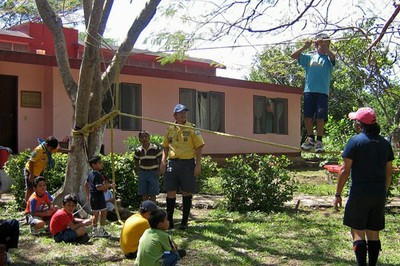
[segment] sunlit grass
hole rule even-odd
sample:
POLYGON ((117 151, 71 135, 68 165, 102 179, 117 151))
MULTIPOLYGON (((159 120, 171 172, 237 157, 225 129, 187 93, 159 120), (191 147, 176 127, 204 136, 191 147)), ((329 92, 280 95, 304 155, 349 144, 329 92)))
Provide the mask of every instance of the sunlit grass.
MULTIPOLYGON (((343 210, 336 212, 331 208, 306 208, 301 205, 297 211, 291 208, 286 209, 282 212, 268 214, 260 212, 243 213, 231 212, 220 209, 211 210, 197 213, 186 231, 172 230, 170 233, 179 246, 187 250, 187 256, 180 261, 181 265, 199 266, 210 265, 220 266, 227 265, 349 265, 356 265, 349 228, 342 224, 343 210)), ((91 239, 87 245, 79 245, 60 243, 55 243, 51 237, 47 236, 34 237, 29 234, 29 226, 23 225, 20 229, 20 248, 10 252, 13 265, 133 265, 133 261, 125 259, 119 247, 119 237, 122 226, 117 222, 107 224, 106 229, 113 235, 109 239, 103 238, 91 239)), ((400 259, 400 223, 399 209, 393 208, 388 210, 386 217, 386 229, 381 232, 382 250, 378 265, 399 265, 400 259)), ((335 191, 335 180, 331 183, 326 179, 324 170, 295 172, 300 184, 296 193, 317 196, 333 195, 335 191)), ((0 206, 0 218, 15 218, 23 220, 24 214, 9 204, 0 206)), ((181 213, 178 209, 176 213, 178 219, 181 213)))

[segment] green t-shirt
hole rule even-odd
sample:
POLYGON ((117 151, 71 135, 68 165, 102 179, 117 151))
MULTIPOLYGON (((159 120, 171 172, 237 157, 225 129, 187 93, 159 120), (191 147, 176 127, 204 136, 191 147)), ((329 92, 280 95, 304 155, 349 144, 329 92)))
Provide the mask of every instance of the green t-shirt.
POLYGON ((143 234, 139 241, 139 246, 136 260, 135 261, 135 265, 142 266, 158 266, 162 264, 162 257, 165 251, 171 251, 173 248, 171 243, 170 236, 165 232, 161 230, 149 228, 143 234))

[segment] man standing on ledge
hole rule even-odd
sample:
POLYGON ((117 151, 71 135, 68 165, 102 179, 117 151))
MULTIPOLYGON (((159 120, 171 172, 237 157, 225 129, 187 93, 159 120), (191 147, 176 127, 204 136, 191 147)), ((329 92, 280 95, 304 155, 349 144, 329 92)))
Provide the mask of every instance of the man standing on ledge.
POLYGON ((201 165, 202 149, 205 143, 201 136, 200 131, 196 129, 194 124, 187 122, 187 116, 188 108, 181 104, 177 104, 173 110, 173 116, 175 120, 175 125, 168 127, 163 143, 163 152, 160 167, 161 174, 164 174, 164 190, 167 191, 167 198, 166 198, 168 218, 170 224, 169 229, 174 227, 173 217, 176 199, 176 195, 177 191, 181 190, 182 194, 183 209, 182 220, 179 229, 184 230, 187 228, 189 215, 192 204, 192 195, 196 190, 196 176, 201 175, 201 165))
POLYGON ((330 94, 330 84, 331 76, 335 62, 335 55, 330 49, 330 40, 328 35, 324 34, 317 34, 314 41, 308 39, 303 46, 291 55, 292 58, 298 60, 298 62, 305 70, 306 74, 305 78, 304 99, 303 110, 304 108, 304 123, 308 136, 305 142, 301 145, 301 149, 306 150, 314 150, 318 153, 324 152, 322 141, 322 137, 324 132, 324 125, 328 118, 328 98, 330 94), (315 54, 308 54, 302 53, 312 45, 313 42, 315 44, 316 52, 315 54), (317 135, 317 139, 315 142, 315 137, 313 131, 313 121, 314 117, 316 121, 317 135))

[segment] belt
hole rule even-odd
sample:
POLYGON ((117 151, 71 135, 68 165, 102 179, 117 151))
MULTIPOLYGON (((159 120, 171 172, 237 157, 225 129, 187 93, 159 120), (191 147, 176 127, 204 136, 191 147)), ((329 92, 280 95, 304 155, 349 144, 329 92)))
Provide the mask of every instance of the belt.
POLYGON ((140 168, 140 171, 157 171, 158 169, 157 168, 153 169, 146 169, 140 168))
POLYGON ((174 159, 170 159, 168 160, 175 161, 187 161, 194 160, 194 158, 186 159, 172 158, 174 159))

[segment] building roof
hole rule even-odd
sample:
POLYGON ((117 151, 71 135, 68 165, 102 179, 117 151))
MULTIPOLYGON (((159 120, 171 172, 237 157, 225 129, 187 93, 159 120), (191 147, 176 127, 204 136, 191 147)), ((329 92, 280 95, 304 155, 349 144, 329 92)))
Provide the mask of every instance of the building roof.
POLYGON ((34 39, 33 38, 26 34, 19 31, 10 30, 0 29, 0 35, 6 35, 10 36, 26 38, 30 39, 34 39))
MULTIPOLYGON (((207 59, 201 58, 192 57, 188 57, 183 60, 186 61, 194 62, 211 65, 216 68, 222 69, 226 69, 226 66, 215 61, 207 59)), ((161 57, 168 54, 167 53, 150 51, 151 50, 134 48, 131 51, 132 54, 139 54, 146 55, 154 57, 161 57)), ((118 51, 119 46, 111 45, 102 45, 103 49, 109 49, 114 51, 118 51)), ((82 41, 78 41, 79 45, 84 46, 84 42, 82 41)))

